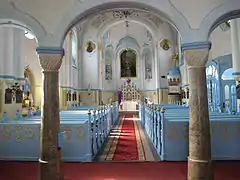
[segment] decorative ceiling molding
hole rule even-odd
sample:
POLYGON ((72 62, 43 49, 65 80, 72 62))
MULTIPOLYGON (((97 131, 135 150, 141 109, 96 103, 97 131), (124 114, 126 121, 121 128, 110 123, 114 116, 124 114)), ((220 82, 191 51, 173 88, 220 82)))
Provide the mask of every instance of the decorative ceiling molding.
POLYGON ((98 15, 94 21, 92 22, 92 26, 95 28, 99 28, 100 25, 105 22, 108 18, 108 17, 107 13, 103 13, 103 14, 98 15))
POLYGON ((131 10, 122 9, 124 10, 119 10, 109 11, 103 12, 97 15, 94 19, 91 24, 93 27, 97 29, 106 22, 122 20, 124 19, 128 20, 133 19, 137 19, 141 22, 142 19, 149 21, 157 27, 159 28, 160 26, 163 22, 159 17, 146 11, 138 10, 129 9, 131 10))

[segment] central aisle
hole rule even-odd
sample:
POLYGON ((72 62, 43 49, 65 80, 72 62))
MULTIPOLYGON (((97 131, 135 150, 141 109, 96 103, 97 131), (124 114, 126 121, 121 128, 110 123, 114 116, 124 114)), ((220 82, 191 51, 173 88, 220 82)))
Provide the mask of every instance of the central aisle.
POLYGON ((140 125, 140 122, 136 115, 128 114, 129 115, 124 115, 120 118, 119 123, 112 131, 109 136, 108 140, 104 149, 102 153, 100 153, 99 157, 99 161, 155 161, 153 154, 150 148, 146 137, 144 132, 140 125))

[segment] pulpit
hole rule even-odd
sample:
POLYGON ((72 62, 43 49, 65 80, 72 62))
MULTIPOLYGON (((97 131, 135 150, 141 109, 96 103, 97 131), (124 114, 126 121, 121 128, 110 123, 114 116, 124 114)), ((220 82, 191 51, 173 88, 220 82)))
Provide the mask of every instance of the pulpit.
POLYGON ((122 91, 122 97, 121 106, 121 110, 126 111, 134 111, 138 110, 138 102, 140 99, 140 94, 141 96, 139 89, 137 89, 135 84, 133 83, 124 83, 124 84, 121 89, 122 91))

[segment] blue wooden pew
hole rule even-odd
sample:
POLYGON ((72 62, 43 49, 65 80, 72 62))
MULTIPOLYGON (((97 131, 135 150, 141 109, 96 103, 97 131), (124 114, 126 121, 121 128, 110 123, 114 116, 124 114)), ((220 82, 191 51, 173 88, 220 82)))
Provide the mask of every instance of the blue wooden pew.
MULTIPOLYGON (((146 130, 149 137, 150 137, 162 160, 173 161, 179 161, 186 160, 188 155, 188 135, 189 113, 189 109, 184 107, 184 108, 174 105, 160 105, 155 107, 153 106, 146 106, 142 103, 140 106, 139 116, 141 117, 142 124, 146 130), (160 107, 164 107, 166 111, 160 111, 160 107)), ((210 116, 211 131, 212 135, 211 139, 212 147, 212 156, 214 160, 228 160, 232 159, 239 160, 240 158, 240 146, 236 142, 240 140, 240 117, 237 115, 232 115, 225 113, 221 113, 211 112, 209 116, 210 116)))

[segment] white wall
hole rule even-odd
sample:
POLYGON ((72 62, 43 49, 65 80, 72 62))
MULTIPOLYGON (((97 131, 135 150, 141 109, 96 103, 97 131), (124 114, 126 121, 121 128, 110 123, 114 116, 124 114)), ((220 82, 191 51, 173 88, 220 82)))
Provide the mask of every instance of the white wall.
POLYGON ((224 31, 219 27, 217 27, 212 33, 210 37, 210 41, 212 42, 212 47, 209 53, 209 60, 212 60, 218 57, 230 54, 232 53, 231 46, 231 33, 230 29, 226 31, 224 31))

